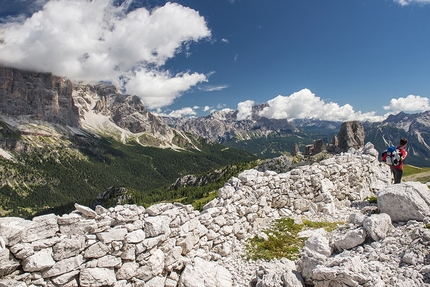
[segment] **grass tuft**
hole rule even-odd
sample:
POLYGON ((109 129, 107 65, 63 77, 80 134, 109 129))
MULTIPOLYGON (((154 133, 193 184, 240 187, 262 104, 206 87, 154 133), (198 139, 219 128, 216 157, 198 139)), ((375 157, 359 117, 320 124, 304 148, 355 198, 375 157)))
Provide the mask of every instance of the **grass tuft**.
POLYGON ((274 259, 287 258, 291 260, 296 260, 300 258, 300 251, 304 246, 307 238, 298 238, 298 233, 305 229, 314 229, 323 228, 330 232, 337 228, 337 226, 344 223, 336 222, 314 222, 307 220, 303 220, 303 224, 296 224, 292 218, 283 218, 274 221, 270 227, 262 232, 266 234, 266 238, 257 235, 249 239, 246 245, 246 253, 245 258, 248 260, 256 260, 260 259, 268 261, 274 259))

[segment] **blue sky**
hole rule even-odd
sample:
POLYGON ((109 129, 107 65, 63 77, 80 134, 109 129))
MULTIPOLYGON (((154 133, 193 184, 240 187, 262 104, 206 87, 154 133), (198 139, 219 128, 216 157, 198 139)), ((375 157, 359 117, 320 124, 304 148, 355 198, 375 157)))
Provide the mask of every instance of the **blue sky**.
POLYGON ((269 107, 261 115, 274 118, 291 118, 310 117, 332 120, 380 120, 389 113, 418 112, 430 109, 430 0, 383 0, 346 1, 342 0, 183 0, 170 2, 153 0, 117 1, 111 6, 107 1, 95 0, 91 2, 84 0, 30 1, 0 0, 0 39, 0 62, 4 65, 49 72, 78 80, 94 81, 107 80, 119 85, 128 93, 139 95, 150 110, 164 115, 199 116, 223 108, 240 109, 242 118, 246 118, 253 104, 269 103, 269 107))

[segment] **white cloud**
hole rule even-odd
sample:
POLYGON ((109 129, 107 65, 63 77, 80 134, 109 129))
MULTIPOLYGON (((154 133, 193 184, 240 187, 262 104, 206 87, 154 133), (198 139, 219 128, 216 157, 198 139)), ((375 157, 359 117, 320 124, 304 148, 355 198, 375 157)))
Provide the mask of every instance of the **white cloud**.
POLYGON ((203 109, 204 112, 208 111, 213 107, 207 106, 205 106, 203 109))
POLYGON ((420 112, 428 110, 430 110, 430 103, 429 99, 430 98, 413 95, 409 95, 405 98, 401 97, 397 99, 391 99, 390 103, 388 106, 384 106, 383 108, 390 111, 395 114, 396 114, 402 111, 407 112, 420 112))
POLYGON ((207 85, 199 87, 199 90, 206 92, 219 91, 224 89, 228 87, 227 85, 207 85))
POLYGON ((394 2, 396 2, 403 6, 405 6, 411 4, 430 4, 430 0, 394 0, 394 2))
POLYGON ((153 70, 139 70, 132 73, 132 74, 128 80, 126 85, 128 93, 140 95, 144 105, 150 108, 158 108, 172 104, 175 99, 181 95, 181 93, 186 91, 198 83, 208 81, 204 75, 196 73, 191 74, 189 73, 180 73, 173 76, 167 71, 162 72, 153 70))
POLYGON ((222 38, 221 41, 228 44, 229 43, 228 39, 222 38))
POLYGON ((237 116, 237 120, 245 120, 250 118, 252 114, 252 108, 254 104, 254 101, 250 100, 249 100, 242 102, 238 103, 237 111, 238 110, 237 116))
POLYGON ((45 72, 68 77, 74 80, 97 81, 109 81, 122 87, 128 93, 137 94, 150 109, 167 105, 197 83, 207 81, 207 77, 203 74, 188 72, 172 74, 162 69, 167 60, 174 57, 181 52, 189 53, 190 43, 206 39, 211 35, 204 18, 195 10, 173 3, 168 3, 151 11, 141 8, 128 12, 126 5, 132 1, 125 1, 123 6, 117 7, 104 0, 51 0, 44 5, 43 9, 35 13, 23 23, 8 23, 0 25, 0 30, 4 31, 0 45, 0 63, 6 66, 45 72))
POLYGON ((168 114, 165 116, 180 118, 178 117, 191 116, 195 116, 196 114, 195 110, 193 108, 189 107, 183 107, 185 108, 180 108, 182 109, 172 111, 168 114))
POLYGON ((331 102, 327 103, 316 96, 308 89, 302 89, 301 91, 293 93, 289 96, 278 96, 275 98, 268 101, 269 106, 263 109, 260 113, 260 115, 268 118, 279 119, 292 119, 309 118, 324 120, 336 121, 359 120, 363 121, 367 120, 372 121, 381 121, 383 117, 375 116, 375 112, 363 113, 354 111, 352 106, 348 104, 340 106, 336 103, 331 102))

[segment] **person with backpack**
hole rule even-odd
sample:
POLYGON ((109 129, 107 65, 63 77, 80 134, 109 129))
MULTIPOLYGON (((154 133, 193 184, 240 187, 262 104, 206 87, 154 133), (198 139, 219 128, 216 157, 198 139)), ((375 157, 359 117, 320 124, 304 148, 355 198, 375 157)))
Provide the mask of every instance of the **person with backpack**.
POLYGON ((398 162, 394 161, 390 166, 394 179, 394 184, 398 184, 401 183, 403 172, 404 161, 407 156, 407 152, 405 148, 408 143, 407 139, 405 138, 401 138, 400 141, 400 145, 396 147, 396 151, 399 155, 399 159, 398 162))

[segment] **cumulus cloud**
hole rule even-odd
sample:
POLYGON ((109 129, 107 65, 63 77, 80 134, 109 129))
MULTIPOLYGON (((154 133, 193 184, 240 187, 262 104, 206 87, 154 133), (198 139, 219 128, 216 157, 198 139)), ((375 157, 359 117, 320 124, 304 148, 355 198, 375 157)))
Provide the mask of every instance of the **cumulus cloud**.
POLYGON ((238 103, 237 111, 238 110, 237 116, 237 120, 245 120, 250 118, 252 114, 252 108, 254 104, 254 101, 250 100, 249 100, 242 102, 238 103))
POLYGON ((221 41, 228 44, 229 43, 228 39, 222 38, 221 41))
POLYGON ((430 4, 430 0, 394 0, 394 2, 398 3, 403 6, 405 6, 411 4, 430 4))
POLYGON ((340 106, 336 103, 330 102, 327 103, 315 95, 308 89, 302 89, 301 91, 293 93, 289 96, 278 96, 275 98, 268 101, 269 106, 264 108, 260 113, 260 116, 276 119, 298 119, 303 118, 336 121, 359 120, 363 121, 367 120, 372 121, 378 121, 382 120, 382 117, 376 116, 375 112, 363 113, 354 111, 352 106, 348 104, 340 106))
POLYGON ((111 1, 101 0, 51 0, 46 3, 43 8, 21 23, 13 22, 0 24, 0 28, 3 32, 0 47, 0 61, 3 65, 44 72, 51 72, 57 75, 66 76, 73 80, 96 81, 108 81, 118 85, 127 92, 138 95, 149 108, 156 108, 168 105, 176 98, 196 84, 207 81, 206 75, 187 71, 173 74, 163 69, 164 63, 181 52, 189 53, 190 44, 210 37, 211 33, 204 18, 195 10, 173 3, 149 10, 143 7, 128 12, 128 5, 132 1, 126 1, 120 6, 114 6, 111 1))
POLYGON ((205 106, 203 109, 204 112, 208 111, 212 108, 209 106, 205 106))
POLYGON ((178 110, 171 111, 170 113, 164 115, 166 116, 180 118, 178 117, 190 116, 194 116, 197 114, 195 110, 196 109, 194 109, 190 107, 185 107, 178 110))
POLYGON ((422 112, 428 110, 430 110, 430 103, 429 98, 415 95, 409 95, 405 98, 401 97, 397 99, 391 99, 390 103, 388 106, 384 106, 383 108, 395 114, 396 114, 402 111, 407 112, 422 112))

